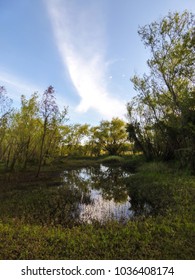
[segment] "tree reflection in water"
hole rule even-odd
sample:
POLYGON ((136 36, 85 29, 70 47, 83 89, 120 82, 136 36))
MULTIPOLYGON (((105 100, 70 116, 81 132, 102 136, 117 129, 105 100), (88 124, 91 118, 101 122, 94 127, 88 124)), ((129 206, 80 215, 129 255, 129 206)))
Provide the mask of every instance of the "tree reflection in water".
POLYGON ((60 176, 58 185, 52 185, 52 182, 45 181, 27 188, 23 185, 18 185, 13 188, 4 188, 0 194, 0 219, 4 220, 11 219, 19 219, 28 223, 35 224, 71 227, 84 222, 89 223, 95 220, 102 222, 114 219, 124 222, 133 217, 150 215, 162 213, 173 200, 173 195, 166 185, 155 188, 146 185, 146 183, 134 180, 131 173, 124 170, 120 167, 109 167, 101 165, 96 167, 90 167, 63 171, 60 176), (159 201, 159 197, 163 198, 159 201))
POLYGON ((129 203, 130 198, 129 198, 124 178, 130 175, 119 167, 107 167, 103 165, 98 166, 100 167, 95 167, 85 168, 74 170, 64 172, 64 185, 68 184, 70 186, 74 189, 78 189, 82 192, 81 199, 78 205, 80 212, 80 221, 85 222, 91 222, 94 220, 102 221, 106 221, 110 219, 115 219, 124 221, 128 219, 132 216, 132 212, 130 209, 131 204, 129 203), (88 201, 84 200, 86 196, 90 198, 88 201))

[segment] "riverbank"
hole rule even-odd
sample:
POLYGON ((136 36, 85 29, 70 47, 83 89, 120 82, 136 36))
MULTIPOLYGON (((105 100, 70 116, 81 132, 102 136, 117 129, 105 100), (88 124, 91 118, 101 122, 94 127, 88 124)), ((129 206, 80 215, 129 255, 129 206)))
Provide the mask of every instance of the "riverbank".
MULTIPOLYGON (((138 166, 136 174, 126 179, 129 194, 132 198, 132 208, 136 214, 134 218, 126 223, 120 223, 115 221, 111 221, 103 224, 98 223, 77 225, 69 227, 46 225, 38 225, 26 222, 19 218, 13 218, 1 219, 0 224, 0 259, 195 259, 195 245, 194 241, 195 233, 195 226, 194 222, 195 210, 195 183, 194 176, 169 165, 162 163, 144 163, 136 165, 138 166), (142 209, 142 215, 139 214, 142 209)), ((126 168, 130 163, 126 164, 126 168)))

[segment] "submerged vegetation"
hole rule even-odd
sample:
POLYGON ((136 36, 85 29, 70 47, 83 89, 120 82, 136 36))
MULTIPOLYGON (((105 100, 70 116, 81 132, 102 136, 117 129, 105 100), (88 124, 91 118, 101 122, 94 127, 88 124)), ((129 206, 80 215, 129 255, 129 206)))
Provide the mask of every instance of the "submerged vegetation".
POLYGON ((195 259, 195 226, 194 222, 195 210, 195 97, 194 76, 195 50, 194 15, 186 11, 182 14, 170 13, 161 20, 140 28, 138 32, 144 44, 151 52, 151 57, 147 62, 149 69, 149 74, 142 77, 135 76, 131 79, 138 94, 127 105, 128 123, 114 117, 111 121, 103 120, 96 126, 73 124, 68 124, 68 106, 60 111, 56 101, 54 88, 50 85, 40 97, 36 92, 29 99, 21 95, 21 108, 15 109, 4 87, 0 87, 0 259, 195 259), (103 202, 103 199, 111 201, 113 207, 118 203, 126 202, 128 206, 128 219, 120 219, 114 215, 110 220, 98 219, 80 219, 83 208, 95 204, 95 198, 98 194, 103 202))

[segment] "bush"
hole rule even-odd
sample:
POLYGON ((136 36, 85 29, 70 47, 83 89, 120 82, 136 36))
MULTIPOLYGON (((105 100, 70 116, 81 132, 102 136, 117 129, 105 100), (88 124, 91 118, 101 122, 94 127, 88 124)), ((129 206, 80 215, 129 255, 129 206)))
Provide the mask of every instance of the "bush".
POLYGON ((119 156, 109 156, 103 159, 101 159, 102 164, 103 163, 112 164, 115 163, 113 164, 117 163, 121 163, 124 162, 124 158, 119 156))

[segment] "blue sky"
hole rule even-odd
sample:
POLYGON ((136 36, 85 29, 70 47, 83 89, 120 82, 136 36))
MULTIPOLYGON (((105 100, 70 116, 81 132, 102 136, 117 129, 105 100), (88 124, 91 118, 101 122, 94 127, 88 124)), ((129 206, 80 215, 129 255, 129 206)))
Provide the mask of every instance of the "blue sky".
POLYGON ((9 95, 13 99, 15 106, 19 105, 21 93, 28 97, 35 91, 41 93, 51 84, 56 90, 57 101, 60 107, 69 106, 69 117, 71 123, 89 123, 93 125, 104 119, 109 119, 116 117, 124 118, 126 111, 126 103, 136 94, 129 79, 135 73, 142 75, 147 70, 146 63, 149 54, 143 45, 137 33, 138 27, 147 24, 164 16, 170 11, 182 11, 186 9, 195 13, 195 0, 163 0, 159 1, 154 0, 53 0, 0 0, 0 85, 5 86, 9 95))

